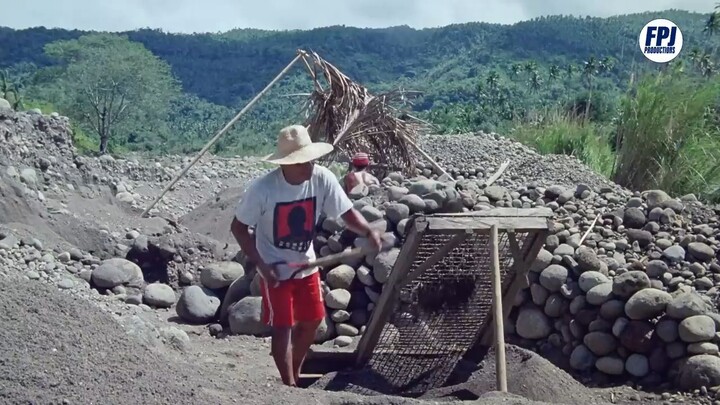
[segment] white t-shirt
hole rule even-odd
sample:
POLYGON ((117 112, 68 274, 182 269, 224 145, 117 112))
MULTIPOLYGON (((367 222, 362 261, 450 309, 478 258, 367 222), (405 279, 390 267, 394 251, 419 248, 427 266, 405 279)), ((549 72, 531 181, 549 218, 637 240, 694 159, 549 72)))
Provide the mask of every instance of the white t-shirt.
MULTIPOLYGON (((270 265, 279 262, 306 262, 316 259, 313 242, 321 213, 330 218, 338 218, 353 207, 353 203, 347 196, 333 173, 329 169, 315 164, 311 179, 299 185, 293 185, 287 182, 280 168, 273 171, 255 180, 246 190, 236 209, 235 215, 237 220, 249 226, 255 226, 256 247, 263 260, 270 265)), ((278 266, 278 279, 287 280, 295 270, 286 266, 278 266)), ((295 278, 303 278, 314 273, 319 269, 313 268, 302 272, 295 278)))

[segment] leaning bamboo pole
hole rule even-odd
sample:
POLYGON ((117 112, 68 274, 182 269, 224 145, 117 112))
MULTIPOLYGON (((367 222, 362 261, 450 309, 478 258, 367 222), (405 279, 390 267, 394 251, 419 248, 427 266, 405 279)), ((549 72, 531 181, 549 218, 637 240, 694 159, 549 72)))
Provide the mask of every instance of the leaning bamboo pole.
POLYGON ((299 49, 297 55, 265 88, 261 91, 229 122, 207 143, 193 160, 164 188, 160 194, 145 210, 140 217, 145 217, 149 212, 164 196, 188 171, 207 151, 211 147, 256 103, 259 99, 287 73, 294 64, 304 56, 305 52, 299 49))

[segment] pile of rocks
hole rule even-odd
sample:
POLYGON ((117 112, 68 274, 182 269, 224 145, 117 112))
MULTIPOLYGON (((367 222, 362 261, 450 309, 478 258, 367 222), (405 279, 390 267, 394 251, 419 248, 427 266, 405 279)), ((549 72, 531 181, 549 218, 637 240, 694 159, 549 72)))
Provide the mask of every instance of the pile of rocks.
MULTIPOLYGON (((44 200, 46 193, 61 195, 84 188, 109 189, 118 201, 143 210, 156 196, 193 158, 186 156, 167 156, 152 159, 139 155, 131 155, 122 159, 107 155, 94 157, 79 155, 73 144, 73 133, 69 119, 56 113, 44 114, 38 109, 22 112, 0 107, 0 174, 18 180, 26 186, 26 193, 44 200)), ((152 212, 178 218, 205 201, 209 193, 216 193, 236 182, 241 183, 265 170, 259 163, 259 158, 251 157, 223 159, 207 154, 194 165, 152 212)))
MULTIPOLYGON (((645 385, 655 385, 675 376, 682 389, 696 389, 703 378, 694 378, 720 371, 718 352, 720 317, 714 309, 720 283, 720 266, 717 262, 717 215, 702 215, 703 224, 694 224, 693 211, 699 210, 692 195, 676 200, 658 189, 626 198, 612 193, 595 193, 581 185, 571 193, 545 192, 546 197, 551 197, 558 219, 533 265, 529 276, 530 286, 516 298, 517 309, 507 331, 518 336, 522 344, 535 347, 546 355, 560 349, 571 369, 592 374, 594 378, 617 376, 636 379, 645 385), (582 235, 597 215, 599 219, 583 242, 582 235), (559 199, 566 193, 569 198, 559 199)), ((716 375, 710 382, 720 383, 716 375)))

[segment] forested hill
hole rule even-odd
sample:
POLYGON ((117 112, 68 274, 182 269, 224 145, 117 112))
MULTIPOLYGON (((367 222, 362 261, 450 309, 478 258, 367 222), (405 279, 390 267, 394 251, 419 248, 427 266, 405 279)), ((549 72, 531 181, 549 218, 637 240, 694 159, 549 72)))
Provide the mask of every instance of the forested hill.
MULTIPOLYGON (((169 63, 184 89, 214 103, 232 106, 255 95, 294 57, 296 48, 314 50, 354 79, 371 87, 384 84, 396 84, 404 78, 425 90, 435 84, 474 78, 494 68, 508 71, 513 62, 536 60, 540 65, 580 63, 592 56, 599 58, 608 56, 616 58, 617 75, 626 75, 633 62, 648 65, 637 49, 637 37, 642 26, 653 18, 669 18, 681 27, 687 50, 705 39, 700 35, 708 15, 679 11, 664 11, 607 18, 545 17, 510 25, 472 23, 420 30, 404 27, 377 29, 362 29, 338 26, 302 31, 235 30, 219 34, 170 34, 148 29, 123 33, 169 63)), ((19 30, 0 28, 0 67, 7 67, 26 61, 43 67, 53 61, 43 53, 43 47, 52 41, 76 38, 88 32, 38 28, 19 30)))
MULTIPOLYGON (((711 30, 704 29, 713 10, 705 14, 673 10, 604 18, 551 16, 509 25, 470 23, 427 29, 415 29, 405 26, 377 29, 365 29, 337 26, 307 30, 275 31, 240 29, 222 33, 174 34, 148 29, 117 33, 101 33, 72 30, 37 28, 18 30, 0 27, 0 96, 19 106, 48 108, 70 117, 76 126, 76 143, 88 148, 114 151, 143 150, 153 153, 190 152, 197 150, 295 57, 297 48, 315 52, 374 93, 399 88, 420 91, 413 105, 414 113, 434 123, 438 133, 484 130, 507 133, 524 123, 535 123, 550 110, 603 123, 612 123, 620 97, 629 86, 631 74, 636 80, 643 71, 656 71, 659 66, 644 59, 638 48, 638 36, 643 26, 654 18, 668 18, 682 29, 684 43, 681 58, 688 70, 705 77, 715 73, 718 41, 715 31, 720 31, 720 17, 711 30), (107 96, 112 103, 122 99, 128 108, 92 105, 99 97, 88 97, 89 92, 116 92, 107 96), (97 107, 123 112, 121 117, 105 120, 97 107)), ((274 135, 281 126, 302 120, 299 98, 285 95, 310 91, 313 87, 301 62, 213 148, 213 153, 257 153, 272 148, 274 135)))

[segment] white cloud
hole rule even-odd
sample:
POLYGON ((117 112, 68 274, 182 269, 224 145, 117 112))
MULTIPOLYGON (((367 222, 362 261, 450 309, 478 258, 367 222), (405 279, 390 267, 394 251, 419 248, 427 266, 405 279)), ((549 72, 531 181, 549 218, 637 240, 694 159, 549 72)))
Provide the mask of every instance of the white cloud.
POLYGON ((543 15, 562 14, 603 16, 646 11, 655 11, 674 8, 707 13, 712 12, 716 0, 592 0, 588 1, 570 0, 262 0, 125 0, 119 1, 95 0, 0 0, 0 26, 19 28, 40 26, 87 30, 120 31, 141 28, 159 28, 171 32, 215 32, 238 28, 284 29, 306 29, 331 25, 346 25, 360 27, 383 27, 399 25, 409 25, 416 28, 441 26, 456 23, 479 21, 498 23, 511 23, 543 15))

